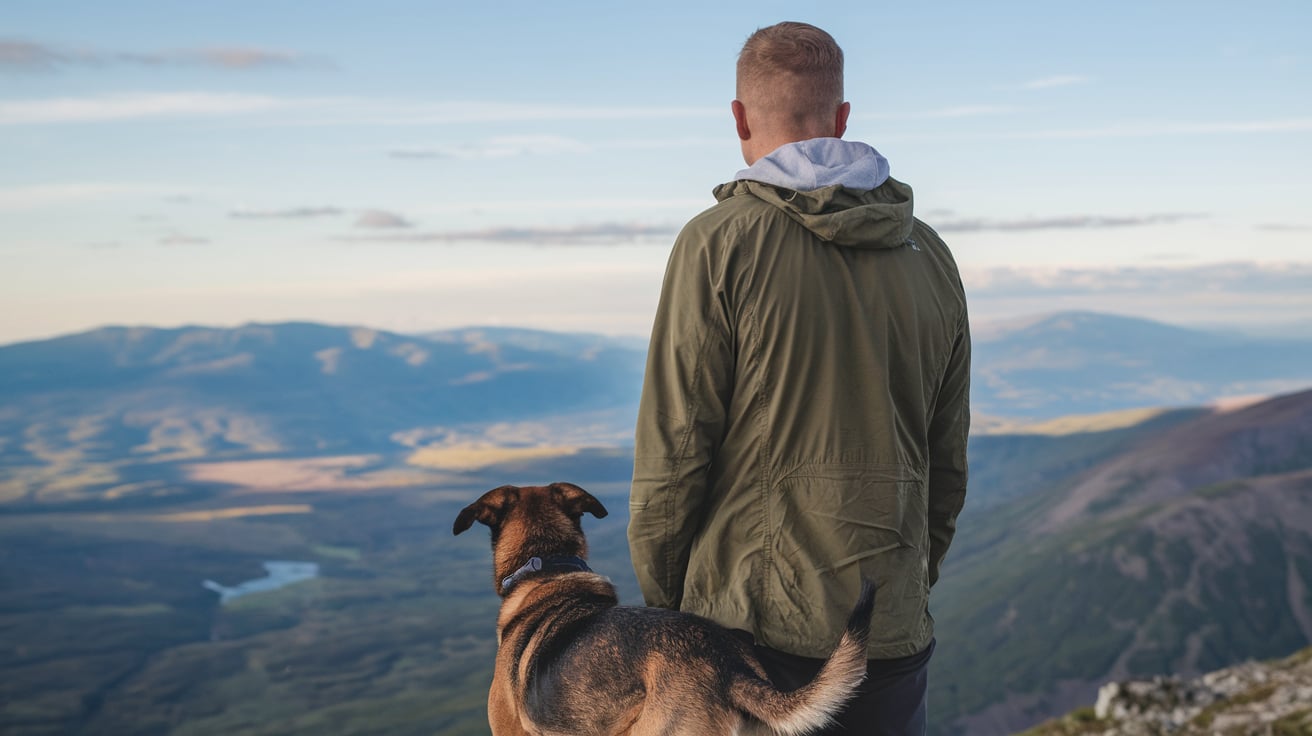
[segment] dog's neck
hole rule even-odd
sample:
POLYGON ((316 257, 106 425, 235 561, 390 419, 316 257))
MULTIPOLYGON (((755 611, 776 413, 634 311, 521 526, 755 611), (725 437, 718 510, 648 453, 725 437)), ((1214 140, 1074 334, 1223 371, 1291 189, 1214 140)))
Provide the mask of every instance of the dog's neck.
POLYGON ((507 595, 514 586, 525 578, 540 572, 557 573, 591 572, 590 568, 582 558, 577 556, 533 556, 525 564, 501 581, 502 596, 507 595))

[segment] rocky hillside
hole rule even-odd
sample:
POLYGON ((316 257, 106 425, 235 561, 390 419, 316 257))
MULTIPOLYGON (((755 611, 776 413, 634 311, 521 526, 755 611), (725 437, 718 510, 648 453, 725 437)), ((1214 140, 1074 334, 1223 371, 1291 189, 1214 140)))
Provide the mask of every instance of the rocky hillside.
POLYGON ((1225 410, 1164 414, 1132 428, 1058 435, 988 436, 973 442, 971 459, 980 469, 977 506, 969 501, 932 604, 940 646, 930 678, 941 734, 1010 734, 1094 699, 1102 683, 1172 673, 1188 677, 1246 660, 1278 657, 1312 642, 1312 391, 1225 410))
POLYGON ((1264 663, 1251 662, 1212 672, 1197 678, 1157 677, 1150 680, 1111 682, 1100 689, 1096 705, 1046 723, 1025 732, 1024 736, 1152 736, 1167 735, 1304 736, 1312 733, 1312 647, 1283 660, 1264 663))

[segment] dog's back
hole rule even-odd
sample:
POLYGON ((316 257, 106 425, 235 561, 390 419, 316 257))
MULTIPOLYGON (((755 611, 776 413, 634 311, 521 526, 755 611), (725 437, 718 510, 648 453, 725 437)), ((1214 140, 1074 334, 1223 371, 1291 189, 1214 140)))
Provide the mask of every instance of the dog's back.
POLYGON ((615 606, 573 626, 558 627, 538 641, 522 687, 525 714, 548 733, 580 733, 579 724, 607 724, 597 733, 616 733, 631 725, 633 733, 710 734, 757 730, 784 735, 805 734, 827 725, 864 679, 866 668, 866 646, 874 595, 874 587, 866 583, 839 644, 811 683, 791 692, 779 691, 770 681, 747 645, 709 620, 669 610, 615 606))

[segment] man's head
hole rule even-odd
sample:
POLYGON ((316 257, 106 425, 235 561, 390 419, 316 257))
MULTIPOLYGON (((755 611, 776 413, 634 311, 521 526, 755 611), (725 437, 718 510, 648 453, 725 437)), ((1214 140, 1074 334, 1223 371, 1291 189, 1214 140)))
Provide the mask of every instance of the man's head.
POLYGON ((739 56, 737 67, 737 96, 732 107, 745 159, 749 165, 782 144, 819 137, 841 137, 846 128, 849 106, 843 99, 843 53, 834 40, 826 31, 804 23, 785 22, 759 29, 747 39, 739 56))

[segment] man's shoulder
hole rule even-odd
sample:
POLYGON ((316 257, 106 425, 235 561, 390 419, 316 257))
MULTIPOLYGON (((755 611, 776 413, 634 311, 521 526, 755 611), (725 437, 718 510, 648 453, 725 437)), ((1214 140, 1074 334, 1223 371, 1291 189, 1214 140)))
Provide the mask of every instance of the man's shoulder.
POLYGON ((958 266, 951 250, 945 242, 931 226, 919 218, 913 218, 913 226, 910 240, 917 250, 929 255, 936 268, 951 286, 953 291, 963 295, 961 297, 964 301, 964 290, 958 266))
POLYGON ((741 228, 772 213, 787 217, 774 206, 755 196, 745 187, 735 186, 743 182, 733 182, 716 187, 715 192, 718 201, 689 220, 684 227, 680 237, 703 237, 713 235, 720 239, 728 231, 741 228))

